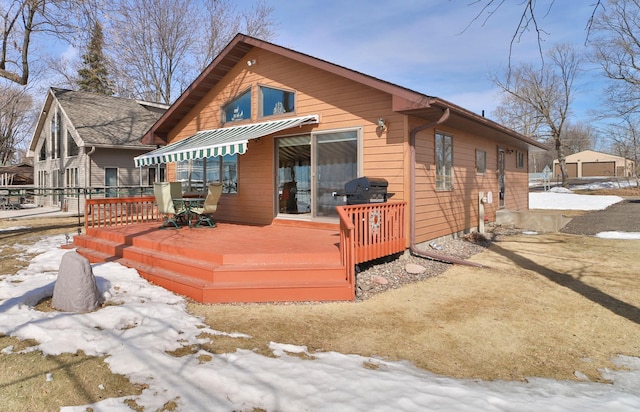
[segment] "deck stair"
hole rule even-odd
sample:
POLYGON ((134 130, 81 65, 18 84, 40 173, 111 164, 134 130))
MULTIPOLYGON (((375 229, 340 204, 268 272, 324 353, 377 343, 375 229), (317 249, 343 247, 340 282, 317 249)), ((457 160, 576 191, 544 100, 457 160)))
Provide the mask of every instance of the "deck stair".
POLYGON ((199 302, 208 303, 286 301, 325 301, 354 299, 353 287, 347 279, 345 267, 341 264, 335 236, 309 229, 305 232, 287 235, 286 227, 274 228, 250 228, 234 225, 220 224, 215 228, 205 228, 157 229, 157 224, 92 229, 86 234, 75 236, 74 243, 78 252, 93 263, 114 261, 135 269, 147 280, 199 302), (266 230, 270 230, 268 236, 263 235, 266 230), (278 238, 283 245, 278 246, 278 238), (302 236, 297 240, 291 237, 302 236))

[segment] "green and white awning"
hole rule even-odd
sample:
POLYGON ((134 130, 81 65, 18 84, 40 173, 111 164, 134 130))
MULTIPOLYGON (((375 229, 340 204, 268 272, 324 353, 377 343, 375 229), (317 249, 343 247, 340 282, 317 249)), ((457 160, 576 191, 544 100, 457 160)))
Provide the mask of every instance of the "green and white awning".
POLYGON ((246 153, 248 140, 259 138, 283 130, 308 124, 318 123, 318 115, 308 115, 292 118, 251 124, 201 131, 189 137, 134 158, 136 168, 162 163, 178 162, 187 160, 246 153))

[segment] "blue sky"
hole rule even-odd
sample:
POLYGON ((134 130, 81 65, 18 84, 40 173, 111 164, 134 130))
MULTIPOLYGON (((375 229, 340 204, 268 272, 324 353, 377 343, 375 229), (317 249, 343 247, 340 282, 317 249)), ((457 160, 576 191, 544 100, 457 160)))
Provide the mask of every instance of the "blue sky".
MULTIPOLYGON (((522 11, 522 1, 506 1, 485 24, 483 17, 472 23, 482 6, 471 0, 398 0, 392 1, 338 0, 299 0, 295 2, 270 0, 278 26, 274 43, 341 65, 426 94, 439 97, 478 113, 484 109, 488 117, 497 104, 497 90, 490 80, 489 75, 507 67, 509 60, 509 45, 522 11)), ((557 43, 568 42, 585 51, 586 24, 593 10, 592 1, 558 0, 537 0, 539 24, 545 31, 543 47, 547 48, 557 43), (545 13, 552 2, 551 13, 545 13)), ((588 121, 590 110, 597 108, 600 84, 597 80, 598 72, 591 67, 579 82, 580 93, 576 96, 575 113, 577 119, 588 121)), ((529 32, 513 47, 512 64, 540 61, 535 32, 529 32)), ((253 0, 241 0, 237 5, 242 8, 249 7, 253 0)))
MULTIPOLYGON (((298 0, 294 1, 266 0, 274 9, 273 17, 277 22, 276 35, 272 42, 420 92, 447 100, 479 114, 484 110, 489 118, 498 103, 498 91, 489 78, 490 74, 504 70, 509 62, 509 45, 523 9, 522 0, 505 2, 486 22, 483 15, 473 22, 486 0, 396 0, 392 2, 376 0, 298 0)), ((568 42, 585 52, 586 24, 593 10, 592 1, 558 0, 537 0, 538 24, 545 31, 542 47, 548 48, 557 43, 568 42)), ((590 111, 597 109, 602 82, 598 70, 591 65, 577 85, 578 92, 574 106, 575 120, 590 122, 590 111)), ((540 62, 536 33, 528 32, 514 46, 511 59, 512 66, 524 62, 540 62)), ((235 0, 235 4, 239 10, 250 8, 257 0, 235 0)), ((67 47, 62 53, 78 53, 75 49, 67 47)))

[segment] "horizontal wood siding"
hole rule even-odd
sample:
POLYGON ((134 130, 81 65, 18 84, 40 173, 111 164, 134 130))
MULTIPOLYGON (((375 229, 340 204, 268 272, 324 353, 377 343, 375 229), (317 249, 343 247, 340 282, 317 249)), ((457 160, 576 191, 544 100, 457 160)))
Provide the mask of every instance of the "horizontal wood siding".
MULTIPOLYGON (((118 149, 97 148, 94 154, 90 157, 91 161, 91 186, 105 186, 105 168, 118 168, 118 185, 125 186, 140 185, 140 176, 139 169, 134 166, 133 157, 140 155, 146 152, 142 150, 135 150, 125 151, 118 149)), ((142 183, 146 184, 146 180, 142 183)))
MULTIPOLYGON (((245 57, 249 60, 254 59, 258 63, 250 68, 241 64, 232 69, 225 78, 215 86, 169 135, 170 142, 188 137, 200 130, 220 128, 221 107, 231 99, 251 87, 252 93, 252 122, 275 120, 279 116, 259 117, 258 97, 260 85, 296 91, 296 116, 315 114, 320 116, 319 124, 284 131, 249 143, 247 153, 238 157, 239 194, 223 194, 216 215, 221 220, 261 224, 268 223, 277 215, 274 204, 275 180, 275 137, 308 133, 315 131, 354 128, 362 128, 362 172, 364 176, 386 178, 389 182, 389 191, 395 193, 393 200, 404 201, 404 173, 407 150, 405 138, 404 116, 391 112, 391 97, 387 94, 323 71, 262 50, 254 50, 245 57), (380 132, 376 130, 379 117, 384 118, 388 126, 386 131, 380 132)), ((175 169, 173 165, 167 165, 168 180, 175 180, 175 169)), ((236 124, 248 124, 248 120, 236 124)), ((283 118, 292 117, 287 113, 283 118)))
POLYGON ((505 208, 511 210, 527 210, 529 205, 528 174, 528 157, 525 153, 524 159, 525 163, 523 168, 516 168, 516 152, 515 152, 505 154, 506 165, 505 180, 506 199, 505 200, 505 208))
MULTIPOLYGON (((485 214, 494 220, 497 206, 497 147, 494 141, 480 138, 453 128, 446 124, 418 133, 416 143, 416 215, 415 219, 417 243, 449 235, 456 232, 465 231, 478 226, 478 195, 480 191, 486 192, 492 191, 494 195, 494 204, 485 204, 485 214), (453 191, 435 190, 435 137, 436 129, 453 136, 453 191), (485 174, 476 174, 476 149, 485 150, 487 159, 487 169, 485 174)), ((410 127, 415 127, 420 124, 417 120, 413 120, 410 127)))

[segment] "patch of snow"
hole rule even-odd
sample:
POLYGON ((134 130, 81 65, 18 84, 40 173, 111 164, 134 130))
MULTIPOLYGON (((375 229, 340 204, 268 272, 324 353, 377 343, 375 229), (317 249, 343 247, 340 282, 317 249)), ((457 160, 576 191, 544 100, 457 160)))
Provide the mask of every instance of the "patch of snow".
POLYGON ((601 210, 624 199, 618 196, 588 195, 581 195, 568 192, 534 192, 529 194, 529 209, 535 209, 558 210, 601 210))
POLYGON ((627 232, 609 231, 601 232, 596 234, 595 236, 601 238, 610 239, 633 240, 640 240, 640 232, 627 232))

